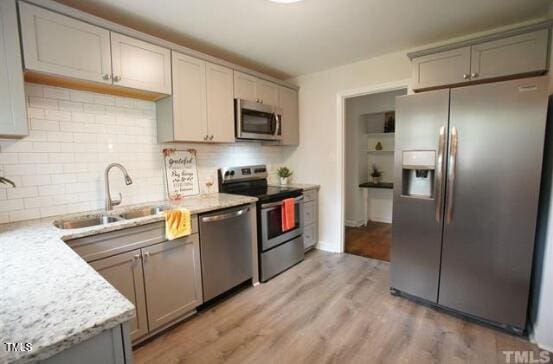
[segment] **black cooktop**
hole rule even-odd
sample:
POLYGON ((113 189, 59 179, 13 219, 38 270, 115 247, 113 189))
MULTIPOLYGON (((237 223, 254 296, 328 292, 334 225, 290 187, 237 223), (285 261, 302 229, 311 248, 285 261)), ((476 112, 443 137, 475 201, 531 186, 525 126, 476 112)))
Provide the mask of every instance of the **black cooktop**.
POLYGON ((302 189, 289 187, 254 185, 246 183, 239 183, 229 186, 224 186, 220 192, 226 193, 256 197, 262 202, 274 201, 298 196, 302 194, 302 189))

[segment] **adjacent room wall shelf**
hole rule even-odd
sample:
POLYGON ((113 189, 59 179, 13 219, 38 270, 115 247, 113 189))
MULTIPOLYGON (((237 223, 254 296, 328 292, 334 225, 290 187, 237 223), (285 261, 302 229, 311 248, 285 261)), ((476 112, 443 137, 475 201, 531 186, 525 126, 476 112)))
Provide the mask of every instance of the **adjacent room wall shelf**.
POLYGON ((381 137, 390 136, 392 137, 396 134, 393 132, 371 132, 366 134, 371 137, 381 137))
POLYGON ((372 154, 392 154, 395 152, 392 150, 365 150, 364 152, 372 154))
POLYGON ((360 189, 361 188, 370 188, 389 189, 393 189, 393 183, 389 182, 381 182, 377 184, 376 184, 372 182, 366 182, 364 183, 359 184, 360 189))

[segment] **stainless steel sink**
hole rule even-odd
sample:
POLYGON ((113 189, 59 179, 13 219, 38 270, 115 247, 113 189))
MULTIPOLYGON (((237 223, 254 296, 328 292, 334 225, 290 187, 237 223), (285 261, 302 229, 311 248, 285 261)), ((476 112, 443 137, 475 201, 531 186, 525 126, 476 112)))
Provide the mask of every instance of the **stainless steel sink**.
POLYGON ((149 207, 138 209, 132 210, 125 213, 118 215, 127 220, 132 219, 156 215, 162 212, 168 208, 164 206, 159 206, 157 207, 149 207))
POLYGON ((110 224, 119 221, 123 220, 123 218, 116 216, 99 215, 101 216, 87 217, 80 217, 69 219, 65 219, 54 221, 54 226, 55 226, 61 229, 74 229, 88 227, 110 224))

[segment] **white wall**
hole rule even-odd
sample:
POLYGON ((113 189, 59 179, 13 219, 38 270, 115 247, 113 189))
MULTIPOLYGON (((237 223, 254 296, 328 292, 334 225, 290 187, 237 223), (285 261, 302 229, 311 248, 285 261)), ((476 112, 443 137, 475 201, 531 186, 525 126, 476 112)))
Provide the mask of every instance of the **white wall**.
MULTIPOLYGON (((164 200, 166 195, 161 152, 163 146, 157 143, 156 132, 155 103, 152 102, 32 84, 25 84, 30 124, 30 136, 16 141, 0 141, 0 174, 11 179, 18 185, 15 189, 0 184, 0 223, 16 221, 103 208, 104 204, 104 169, 110 162, 120 162, 126 167, 134 182, 129 186, 125 186, 120 171, 114 170, 110 173, 112 184, 112 196, 123 193, 123 205, 135 203, 164 200)), ((287 148, 264 146, 254 143, 239 143, 231 145, 180 144, 176 148, 197 148, 198 168, 201 192, 217 192, 216 169, 222 166, 267 163, 272 172, 284 159, 287 148), (210 179, 216 184, 208 191, 205 182, 210 179)))
MULTIPOLYGON (((340 208, 339 173, 337 136, 340 132, 337 113, 337 94, 346 91, 400 81, 410 77, 411 72, 410 63, 404 52, 398 52, 311 74, 301 76, 291 80, 300 86, 300 146, 287 158, 287 163, 296 169, 296 179, 321 184, 320 194, 319 225, 320 240, 318 248, 330 251, 340 251, 340 208)), ((549 221, 544 252, 543 267, 543 278, 540 282, 541 288, 539 300, 536 304, 537 317, 534 321, 534 337, 541 346, 553 350, 553 212, 549 216, 549 221)), ((472 34, 455 40, 460 40, 476 36, 472 34)), ((550 18, 553 18, 553 4, 550 13, 550 18)), ((553 211, 553 201, 548 208, 553 211)))
MULTIPOLYGON (((392 219, 392 190, 368 190, 358 187, 360 183, 368 182, 370 170, 373 162, 383 171, 383 181, 393 182, 393 155, 368 155, 361 151, 369 149, 367 132, 383 131, 384 119, 383 112, 395 110, 395 97, 406 94, 406 90, 394 91, 355 97, 346 100, 345 119, 345 194, 346 201, 345 208, 345 226, 358 226, 365 223, 369 219, 373 221, 386 222, 390 223, 392 219), (365 211, 366 201, 369 208, 365 211), (367 202, 365 195, 369 198, 367 202)), ((380 140, 384 145, 386 140, 380 140)), ((376 143, 376 139, 372 141, 376 143)))
POLYGON ((337 121, 337 94, 341 91, 406 79, 410 77, 410 63, 404 52, 400 52, 371 59, 317 73, 301 76, 293 80, 300 86, 300 145, 291 155, 287 161, 296 171, 296 180, 321 184, 319 218, 320 248, 332 251, 340 251, 340 196, 341 192, 338 187, 338 183, 341 177, 338 171, 338 152, 337 135, 340 131, 337 121))
MULTIPOLYGON (((532 312, 531 316, 533 320, 533 339, 537 342, 539 346, 553 352, 553 179, 553 58, 551 56, 549 70, 550 82, 549 86, 550 102, 548 116, 548 139, 546 147, 546 156, 544 159, 544 168, 543 172, 546 177, 542 179, 542 193, 539 197, 543 200, 540 208, 540 220, 538 226, 535 263, 536 267, 535 275, 532 312)), ((553 19, 553 4, 550 6, 549 17, 553 19)), ((553 39, 550 48, 553 49, 553 39)))

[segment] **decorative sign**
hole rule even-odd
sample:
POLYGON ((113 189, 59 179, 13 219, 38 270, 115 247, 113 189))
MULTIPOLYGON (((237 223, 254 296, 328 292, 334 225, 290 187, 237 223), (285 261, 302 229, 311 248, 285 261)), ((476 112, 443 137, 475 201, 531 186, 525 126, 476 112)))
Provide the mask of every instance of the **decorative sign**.
POLYGON ((167 149, 163 149, 163 153, 165 158, 165 166, 168 196, 170 200, 179 200, 186 196, 196 195, 199 194, 198 174, 196 160, 196 150, 192 149, 185 150, 167 149))

